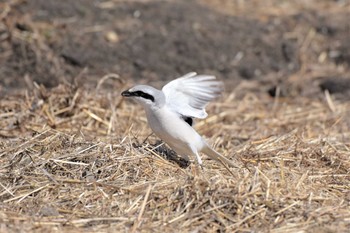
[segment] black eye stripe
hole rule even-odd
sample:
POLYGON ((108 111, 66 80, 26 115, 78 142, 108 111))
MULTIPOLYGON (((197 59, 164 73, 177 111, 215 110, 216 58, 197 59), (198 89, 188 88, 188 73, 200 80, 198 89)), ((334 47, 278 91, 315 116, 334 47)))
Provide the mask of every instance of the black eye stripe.
POLYGON ((154 101, 154 97, 152 95, 145 93, 141 91, 136 91, 131 93, 135 96, 138 96, 143 98, 151 100, 153 103, 154 101))

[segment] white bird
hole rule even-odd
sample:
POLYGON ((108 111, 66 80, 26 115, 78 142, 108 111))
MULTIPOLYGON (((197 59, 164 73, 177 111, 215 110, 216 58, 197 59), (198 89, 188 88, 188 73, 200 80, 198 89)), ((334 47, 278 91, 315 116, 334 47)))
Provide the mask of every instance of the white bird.
POLYGON ((203 152, 211 158, 221 162, 225 165, 224 162, 231 166, 236 167, 234 163, 211 148, 208 144, 192 127, 194 118, 204 119, 208 116, 205 110, 206 105, 212 100, 219 96, 223 90, 223 83, 217 80, 215 76, 205 75, 201 75, 191 72, 166 84, 161 90, 159 90, 147 85, 138 85, 121 93, 125 97, 131 97, 143 106, 146 112, 148 123, 155 134, 166 143, 180 156, 188 160, 188 156, 193 156, 202 167, 202 160, 199 153, 203 152))

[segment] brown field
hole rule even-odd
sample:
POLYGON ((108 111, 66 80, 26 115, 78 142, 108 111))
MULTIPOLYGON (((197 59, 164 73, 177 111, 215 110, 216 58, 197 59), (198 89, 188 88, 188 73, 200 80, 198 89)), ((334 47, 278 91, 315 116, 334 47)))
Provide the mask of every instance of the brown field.
POLYGON ((90 2, 82 5, 82 0, 70 1, 36 0, 30 1, 0 1, 0 232, 328 232, 349 232, 350 224, 350 1, 238 1, 230 0, 167 1, 151 0, 90 2), (180 160, 152 135, 141 107, 120 97, 120 92, 136 83, 149 83, 160 88, 164 82, 192 70, 216 75, 226 83, 226 90, 222 97, 208 106, 209 118, 196 122, 195 128, 222 154, 236 162, 238 168, 230 168, 231 173, 222 165, 203 156, 204 168, 200 169, 195 163, 187 164, 180 160), (192 35, 189 29, 198 30, 192 35))

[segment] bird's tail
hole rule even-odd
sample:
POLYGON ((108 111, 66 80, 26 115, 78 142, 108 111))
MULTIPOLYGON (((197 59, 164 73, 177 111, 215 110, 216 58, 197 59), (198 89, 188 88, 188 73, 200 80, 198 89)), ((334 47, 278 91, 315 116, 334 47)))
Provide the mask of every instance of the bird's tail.
POLYGON ((204 153, 212 159, 213 159, 222 163, 225 163, 231 167, 239 168, 239 166, 235 165, 232 161, 228 159, 219 153, 217 152, 208 145, 205 142, 205 145, 202 151, 204 153))

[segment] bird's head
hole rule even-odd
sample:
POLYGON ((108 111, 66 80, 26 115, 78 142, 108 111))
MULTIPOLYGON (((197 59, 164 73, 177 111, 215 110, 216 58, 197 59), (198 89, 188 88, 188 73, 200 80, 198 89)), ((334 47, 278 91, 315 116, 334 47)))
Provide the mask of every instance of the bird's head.
POLYGON ((133 87, 128 90, 122 92, 121 95, 125 97, 130 97, 134 99, 144 107, 147 108, 160 107, 164 105, 165 103, 165 97, 162 91, 156 89, 150 86, 144 85, 138 85, 133 87))

